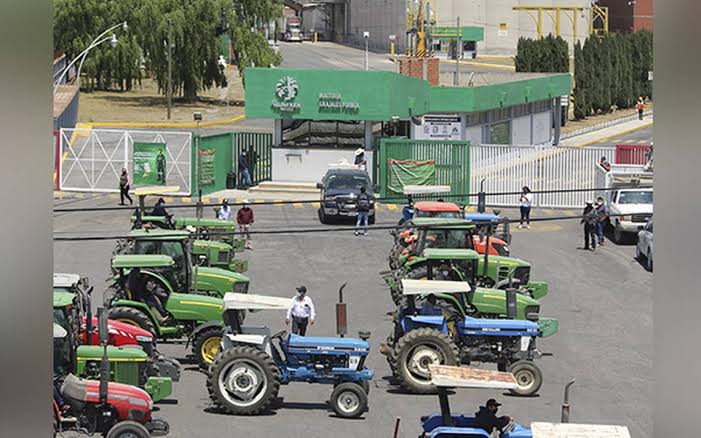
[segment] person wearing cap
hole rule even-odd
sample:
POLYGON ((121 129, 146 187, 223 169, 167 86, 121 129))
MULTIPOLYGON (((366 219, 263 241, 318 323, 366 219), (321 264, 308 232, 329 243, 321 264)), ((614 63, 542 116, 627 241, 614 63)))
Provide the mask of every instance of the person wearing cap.
POLYGON ((590 239, 591 241, 591 251, 595 251, 597 242, 598 213, 596 208, 594 208, 592 200, 587 200, 586 205, 583 211, 580 223, 584 225, 584 250, 590 250, 590 239))
POLYGON ((611 170, 611 164, 610 164, 605 156, 602 156, 600 160, 599 165, 607 171, 607 172, 611 170))
POLYGON ((358 148, 355 152, 355 157, 354 164, 359 168, 365 170, 366 168, 365 150, 361 147, 362 148, 358 148))
POLYGON ((308 324, 314 325, 316 315, 314 305, 310 297, 306 295, 307 289, 305 286, 300 286, 296 288, 297 294, 293 297, 291 306, 288 310, 286 316, 286 324, 289 325, 292 320, 292 333, 302 336, 305 336, 308 324))
POLYGON ((513 417, 507 416, 503 416, 497 417, 498 408, 502 405, 494 399, 489 399, 485 406, 480 406, 479 411, 475 413, 475 419, 473 423, 473 428, 480 428, 491 434, 495 428, 501 432, 506 426, 514 420, 513 417))
POLYGON ((220 220, 228 221, 231 217, 231 210, 229 205, 227 199, 223 199, 221 208, 217 211, 217 218, 220 220))
POLYGON ((249 202, 246 198, 243 202, 243 206, 238 210, 237 215, 237 222, 246 241, 246 248, 253 250, 250 232, 250 227, 254 222, 254 217, 252 209, 249 206, 249 202))

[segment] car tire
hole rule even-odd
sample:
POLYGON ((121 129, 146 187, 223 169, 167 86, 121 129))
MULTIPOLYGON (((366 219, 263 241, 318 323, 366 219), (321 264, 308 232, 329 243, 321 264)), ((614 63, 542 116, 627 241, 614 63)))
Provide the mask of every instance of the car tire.
POLYGON ((321 224, 328 224, 328 220, 323 210, 324 209, 319 208, 318 212, 318 216, 321 224))
POLYGON ((646 257, 646 266, 648 271, 652 272, 653 270, 653 265, 652 252, 648 249, 646 257))

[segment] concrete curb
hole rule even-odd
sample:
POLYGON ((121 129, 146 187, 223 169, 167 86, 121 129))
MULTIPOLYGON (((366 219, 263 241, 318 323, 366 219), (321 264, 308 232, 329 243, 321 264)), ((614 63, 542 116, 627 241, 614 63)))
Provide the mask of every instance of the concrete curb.
MULTIPOLYGON (((193 122, 175 122, 171 123, 167 122, 91 122, 83 124, 93 127, 106 127, 129 128, 194 128, 198 127, 197 123, 193 122)), ((232 118, 199 123, 199 127, 203 128, 226 125, 237 123, 246 119, 246 115, 241 115, 232 118)))
MULTIPOLYGON (((629 116, 624 117, 610 121, 572 131, 561 135, 560 140, 565 140, 574 137, 592 132, 603 129, 637 119, 638 115, 634 114, 629 116)), ((649 112, 644 112, 644 116, 649 116, 653 115, 653 111, 647 111, 649 112)))

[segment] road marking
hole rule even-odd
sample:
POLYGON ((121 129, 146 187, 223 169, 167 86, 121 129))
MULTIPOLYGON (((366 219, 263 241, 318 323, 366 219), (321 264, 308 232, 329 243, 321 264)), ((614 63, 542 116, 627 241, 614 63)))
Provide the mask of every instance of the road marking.
POLYGON ((602 138, 598 138, 582 144, 574 146, 577 147, 582 147, 597 143, 602 143, 607 141, 615 137, 621 137, 621 136, 653 126, 653 122, 649 122, 649 123, 637 126, 638 127, 631 128, 627 130, 621 131, 611 135, 602 138))
POLYGON ((300 209, 304 207, 305 206, 301 203, 294 203, 292 204, 294 208, 300 209))
POLYGON ((320 203, 318 202, 315 202, 311 203, 312 207, 316 209, 319 209, 320 207, 320 203))
POLYGON ((286 204, 282 204, 283 200, 276 199, 276 200, 272 201, 274 202, 276 206, 281 207, 285 205, 286 204))
POLYGON ((191 203, 192 201, 193 200, 189 197, 185 197, 181 198, 181 200, 183 203, 191 203))
POLYGON ((391 211, 398 211, 399 208, 398 207, 396 204, 384 204, 387 209, 391 211))
POLYGON ((562 229, 561 225, 551 224, 545 224, 531 223, 531 229, 520 229, 516 226, 512 227, 511 231, 512 233, 529 232, 552 232, 561 231, 562 229))

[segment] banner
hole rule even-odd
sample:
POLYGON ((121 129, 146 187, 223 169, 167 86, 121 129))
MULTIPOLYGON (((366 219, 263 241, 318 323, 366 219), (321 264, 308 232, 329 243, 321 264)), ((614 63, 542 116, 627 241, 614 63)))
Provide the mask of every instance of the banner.
POLYGON ((166 143, 149 143, 133 142, 133 185, 137 186, 162 185, 166 185, 166 143))
POLYGON ((216 149, 210 149, 206 150, 199 151, 199 185, 213 185, 216 179, 215 176, 215 157, 216 149))
POLYGON ((436 175, 435 160, 423 161, 389 160, 388 162, 389 166, 388 191, 396 194, 403 195, 404 186, 409 185, 435 185, 436 175))

